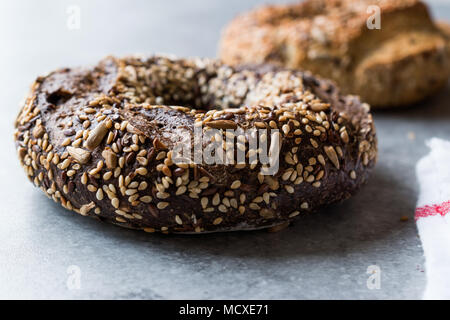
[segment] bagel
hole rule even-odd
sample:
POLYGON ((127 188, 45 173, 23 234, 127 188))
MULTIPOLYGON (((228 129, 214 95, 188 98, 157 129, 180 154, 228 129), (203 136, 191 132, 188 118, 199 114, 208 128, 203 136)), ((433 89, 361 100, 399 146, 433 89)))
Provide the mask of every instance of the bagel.
MULTIPOLYGON (((285 70, 264 65, 233 68, 213 59, 179 59, 162 56, 132 56, 123 58, 107 57, 93 67, 60 69, 36 80, 15 122, 15 141, 20 161, 30 180, 57 203, 84 216, 90 216, 125 227, 167 233, 193 233, 255 229, 288 224, 294 217, 316 210, 325 205, 349 198, 366 181, 377 157, 377 143, 375 129, 368 105, 353 96, 342 96, 331 82, 315 78, 309 73, 285 70), (181 143, 190 146, 193 142, 185 135, 192 132, 199 127, 202 133, 217 129, 221 137, 214 136, 216 141, 230 134, 225 129, 246 129, 243 136, 234 136, 248 157, 251 152, 247 132, 253 128, 268 129, 268 140, 279 143, 279 169, 271 175, 262 174, 262 163, 211 164, 196 163, 190 158, 187 163, 175 163, 173 156, 174 148, 181 143)), ((202 146, 207 147, 212 141, 206 141, 202 146)))
POLYGON ((231 65, 251 63, 268 63, 293 68, 299 68, 335 81, 344 94, 357 94, 374 108, 398 107, 412 104, 426 98, 447 84, 450 73, 450 41, 441 28, 434 23, 425 4, 420 1, 414 0, 307 0, 301 3, 263 7, 237 17, 224 30, 218 54, 224 62, 231 65), (376 29, 376 8, 380 10, 380 29, 376 29))

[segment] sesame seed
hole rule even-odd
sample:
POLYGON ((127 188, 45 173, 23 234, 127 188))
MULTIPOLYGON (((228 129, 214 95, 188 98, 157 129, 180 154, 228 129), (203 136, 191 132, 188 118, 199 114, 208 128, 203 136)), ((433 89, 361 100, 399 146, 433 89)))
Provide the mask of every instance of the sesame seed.
POLYGON ((102 201, 104 197, 103 190, 99 188, 96 193, 96 196, 97 200, 101 201, 101 199, 102 201))
POLYGON ((241 186, 241 182, 239 180, 235 180, 231 185, 230 188, 233 189, 237 189, 241 186))
POLYGON ((126 189, 125 194, 129 196, 134 194, 137 193, 137 189, 126 189))
POLYGON ((299 211, 295 211, 291 213, 291 215, 290 213, 288 217, 291 218, 292 218, 300 214, 300 212, 299 211))
POLYGON ((140 200, 141 201, 145 203, 150 203, 152 201, 152 197, 147 195, 148 196, 143 196, 139 198, 140 200))
POLYGON ((60 169, 63 170, 67 168, 70 164, 71 163, 70 159, 65 159, 60 165, 60 169))
POLYGON ((294 189, 293 187, 289 185, 285 185, 285 188, 287 192, 292 194, 293 192, 294 194, 294 189))
POLYGON ((160 202, 157 204, 157 208, 163 210, 161 209, 165 209, 168 205, 169 207, 169 203, 167 202, 160 202))
POLYGON ((208 203, 208 198, 206 197, 202 197, 201 200, 201 204, 203 209, 205 209, 207 207, 208 203))
POLYGON ((180 195, 185 193, 187 189, 186 186, 181 186, 177 189, 176 194, 176 195, 180 195))
POLYGON ((148 171, 147 170, 147 169, 143 167, 139 167, 141 168, 138 168, 135 170, 137 174, 142 175, 146 175, 148 171))
POLYGON ((349 137, 346 131, 343 131, 340 135, 341 138, 344 143, 349 143, 349 137))
POLYGON ((103 178, 106 182, 107 181, 112 177, 113 173, 110 171, 106 172, 103 176, 103 178))
POLYGON ((220 197, 218 193, 216 193, 213 198, 212 200, 212 204, 215 206, 216 206, 220 204, 220 197))

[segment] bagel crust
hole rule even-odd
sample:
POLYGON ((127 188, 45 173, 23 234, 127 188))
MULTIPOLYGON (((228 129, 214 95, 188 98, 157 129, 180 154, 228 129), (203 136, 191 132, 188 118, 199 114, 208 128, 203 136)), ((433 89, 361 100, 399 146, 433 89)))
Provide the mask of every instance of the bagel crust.
POLYGON ((295 69, 308 70, 315 74, 335 81, 343 93, 359 95, 361 99, 375 108, 404 106, 423 100, 447 84, 450 73, 450 41, 443 28, 439 28, 432 20, 425 3, 415 0, 307 0, 297 4, 266 6, 236 17, 224 30, 219 50, 221 59, 227 64, 234 65, 245 63, 269 63, 295 69), (380 8, 379 30, 375 24, 376 8, 380 8))
MULTIPOLYGON (((60 69, 36 80, 16 121, 15 141, 20 161, 30 180, 57 203, 70 210, 122 226, 147 231, 190 233, 254 229, 287 224, 295 217, 318 209, 325 205, 349 198, 367 179, 377 157, 377 140, 369 106, 353 96, 342 96, 331 82, 315 78, 311 74, 261 65, 232 68, 215 60, 199 59, 178 59, 159 56, 107 57, 94 67, 60 69), (233 128, 279 130, 280 149, 279 170, 273 175, 261 175, 261 164, 175 164, 172 158, 174 146, 185 138, 183 132, 193 132, 195 126, 204 130, 233 128)), ((243 138, 242 146, 247 154, 254 152, 243 138)))

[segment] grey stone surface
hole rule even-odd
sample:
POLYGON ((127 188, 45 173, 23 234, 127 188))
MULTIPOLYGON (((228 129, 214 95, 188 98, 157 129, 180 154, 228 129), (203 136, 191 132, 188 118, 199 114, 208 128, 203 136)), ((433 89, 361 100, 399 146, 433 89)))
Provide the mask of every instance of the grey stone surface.
MULTIPOLYGON (((100 223, 65 210, 46 197, 29 183, 17 161, 12 140, 13 122, 18 110, 18 103, 36 76, 61 66, 91 63, 108 54, 167 52, 185 56, 214 56, 221 27, 238 12, 253 7, 259 1, 123 1, 74 1, 0 1, 0 96, 2 116, 0 120, 1 197, 0 250, 0 298, 67 298, 96 299, 100 298, 149 299, 187 298, 203 299, 417 299, 421 297, 425 283, 423 254, 413 218, 417 189, 414 170, 415 162, 428 151, 424 142, 434 136, 450 139, 450 87, 426 102, 402 111, 376 112, 375 118, 380 144, 379 163, 369 182, 358 195, 342 204, 330 207, 317 214, 299 220, 284 232, 270 234, 263 231, 186 236, 151 235, 100 223), (71 31, 66 28, 67 5, 78 4, 81 10, 81 29, 71 31), (381 269, 381 289, 369 290, 366 285, 368 265, 378 265, 381 269), (81 269, 81 290, 69 290, 66 285, 68 277, 67 268, 73 264, 81 269), (401 223, 400 217, 406 215, 411 219, 401 223)), ((445 1, 432 1, 433 11, 440 18, 450 19, 450 5, 445 1)))

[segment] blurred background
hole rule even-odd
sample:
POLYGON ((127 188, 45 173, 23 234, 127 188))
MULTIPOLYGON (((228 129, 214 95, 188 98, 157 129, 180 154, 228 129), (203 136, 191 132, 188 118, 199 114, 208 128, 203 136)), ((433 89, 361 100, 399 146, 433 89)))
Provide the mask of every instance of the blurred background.
MULTIPOLYGON (((0 58, 2 89, 5 84, 15 84, 17 88, 23 92, 23 88, 38 75, 61 66, 72 66, 95 62, 107 54, 122 55, 132 53, 170 53, 180 56, 201 56, 214 57, 222 28, 237 14, 263 4, 272 3, 288 3, 294 1, 266 0, 229 0, 225 1, 215 0, 113 0, 82 0, 43 0, 39 1, 27 0, 9 1, 0 1, 0 33, 1 45, 0 58), (79 27, 73 18, 79 13, 79 27)), ((429 0, 433 14, 438 20, 450 16, 450 0, 429 0)))
MULTIPOLYGON (((222 28, 237 14, 263 4, 272 3, 287 3, 293 1, 267 0, 230 0, 224 1, 212 0, 116 0, 112 1, 102 0, 59 0, 43 0, 39 1, 27 0, 9 1, 0 1, 0 71, 0 90, 2 91, 2 101, 13 96, 21 96, 31 82, 36 76, 59 67, 72 66, 92 63, 109 54, 120 55, 135 53, 169 53, 181 56, 196 56, 215 57, 222 28), (7 97, 3 97, 5 88, 9 88, 7 97)), ((433 14, 438 20, 450 16, 450 0, 429 0, 433 14)))
MULTIPOLYGON (((169 53, 181 56, 215 57, 222 27, 237 14, 261 4, 293 1, 223 0, 82 0, 17 0, 1 0, 0 5, 0 130, 0 218, 0 298, 123 298, 230 299, 367 298, 420 298, 424 285, 423 254, 413 218, 417 188, 414 171, 415 162, 428 151, 423 142, 433 136, 448 138, 450 133, 449 87, 439 94, 426 106, 419 106, 406 112, 392 111, 374 114, 380 142, 380 161, 368 185, 352 200, 328 209, 311 219, 306 219, 286 231, 269 235, 263 232, 237 233, 192 237, 149 235, 102 224, 66 211, 48 199, 28 182, 16 157, 12 138, 14 121, 19 109, 19 103, 36 77, 59 67, 92 64, 108 54, 120 55, 136 53, 169 53), (68 266, 76 264, 83 272, 82 291, 67 291, 66 284, 68 266), (366 288, 367 266, 380 264, 382 272, 382 289, 370 291, 366 288), (409 222, 398 222, 403 215, 410 216, 409 222)), ((450 21, 450 0, 432 0, 427 2, 436 18, 450 21)))

